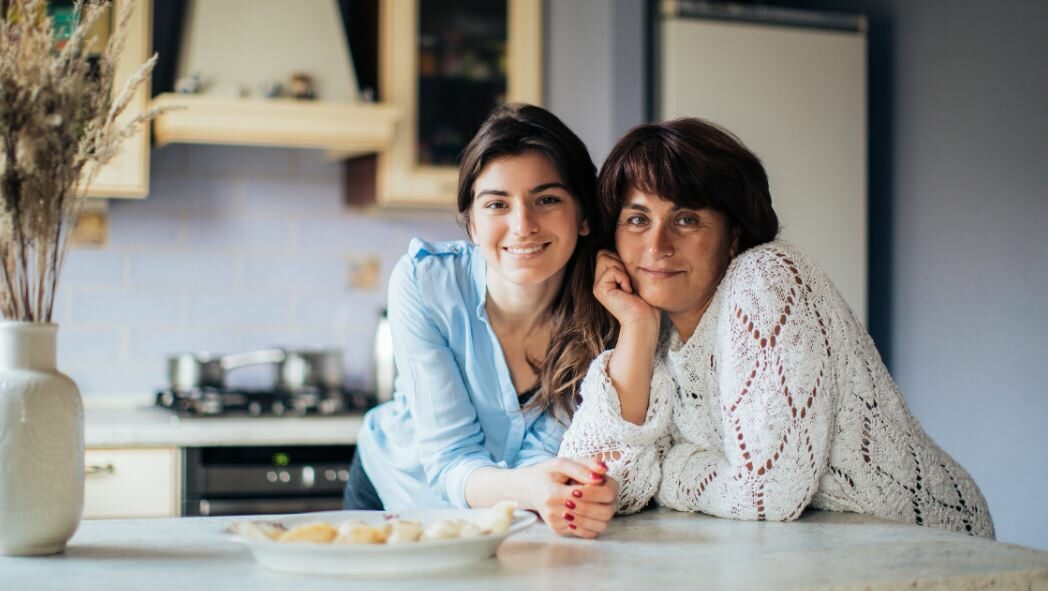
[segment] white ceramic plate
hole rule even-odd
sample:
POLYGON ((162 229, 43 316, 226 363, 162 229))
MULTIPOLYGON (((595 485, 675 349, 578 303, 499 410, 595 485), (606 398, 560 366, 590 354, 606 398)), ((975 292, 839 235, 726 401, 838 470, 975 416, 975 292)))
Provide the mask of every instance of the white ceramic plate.
MULTIPOLYGON (((457 567, 494 556, 498 547, 507 537, 532 525, 537 519, 533 513, 516 509, 510 530, 503 534, 389 545, 383 544, 349 544, 283 543, 250 540, 234 535, 232 539, 246 546, 261 565, 275 571, 309 574, 338 575, 401 575, 457 567)), ((349 519, 357 519, 373 525, 384 523, 390 512, 370 511, 342 511, 299 515, 254 521, 279 522, 288 528, 307 523, 324 522, 336 525, 349 519)), ((463 519, 475 522, 486 513, 487 509, 455 510, 436 510, 399 511, 398 518, 420 522, 425 526, 442 519, 463 519)))

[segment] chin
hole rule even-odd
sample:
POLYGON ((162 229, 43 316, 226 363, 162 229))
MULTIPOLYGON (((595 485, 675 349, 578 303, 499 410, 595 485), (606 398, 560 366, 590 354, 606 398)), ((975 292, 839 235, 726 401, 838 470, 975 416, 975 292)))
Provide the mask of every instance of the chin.
POLYGON ((661 288, 654 288, 641 286, 637 294, 646 302, 650 305, 661 310, 670 310, 677 309, 686 301, 682 298, 680 293, 676 293, 672 290, 661 288))

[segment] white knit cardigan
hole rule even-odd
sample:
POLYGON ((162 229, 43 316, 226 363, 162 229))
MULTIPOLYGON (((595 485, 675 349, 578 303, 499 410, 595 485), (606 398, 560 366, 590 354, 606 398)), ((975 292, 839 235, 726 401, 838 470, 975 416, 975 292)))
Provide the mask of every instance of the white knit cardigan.
POLYGON ((582 386, 582 401, 562 442, 561 457, 604 457, 620 487, 619 512, 638 512, 655 496, 659 504, 679 510, 750 520, 793 520, 807 507, 859 513, 989 537, 995 533, 985 500, 968 473, 932 441, 910 413, 871 340, 825 274, 793 246, 777 240, 745 252, 734 259, 691 339, 683 344, 666 316, 657 350, 646 419, 640 426, 622 419, 619 400, 606 370, 611 351, 606 351, 593 362, 582 386))

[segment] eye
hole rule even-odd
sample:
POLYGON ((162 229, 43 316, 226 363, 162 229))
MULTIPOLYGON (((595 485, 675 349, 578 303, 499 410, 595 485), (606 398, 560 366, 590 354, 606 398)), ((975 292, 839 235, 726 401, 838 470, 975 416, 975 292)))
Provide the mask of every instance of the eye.
POLYGON ((486 203, 483 206, 484 209, 503 209, 507 207, 504 201, 494 200, 486 203))
POLYGON ((559 203, 563 201, 560 197, 553 195, 545 195, 538 198, 538 204, 543 205, 553 205, 559 203))
POLYGON ((648 219, 642 215, 631 215, 624 220, 624 224, 628 226, 640 226, 648 224, 648 219))
POLYGON ((677 224, 683 226, 694 226, 699 224, 699 217, 692 214, 683 214, 677 218, 677 224))

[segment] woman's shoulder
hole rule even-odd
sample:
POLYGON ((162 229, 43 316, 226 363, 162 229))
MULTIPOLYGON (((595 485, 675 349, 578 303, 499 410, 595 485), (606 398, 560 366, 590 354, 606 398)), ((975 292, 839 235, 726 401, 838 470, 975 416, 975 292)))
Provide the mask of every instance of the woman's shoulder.
POLYGON ((729 266, 724 279, 724 285, 730 288, 741 287, 773 286, 784 282, 790 284, 808 283, 817 276, 821 275, 821 270, 811 258, 793 244, 783 240, 775 240, 751 248, 736 256, 729 266))
POLYGON ((423 294, 430 303, 446 303, 450 305, 461 300, 472 301, 477 290, 474 264, 475 254, 475 247, 466 241, 433 242, 413 237, 407 251, 400 259, 392 271, 390 278, 390 293, 391 297, 406 290, 423 294))

